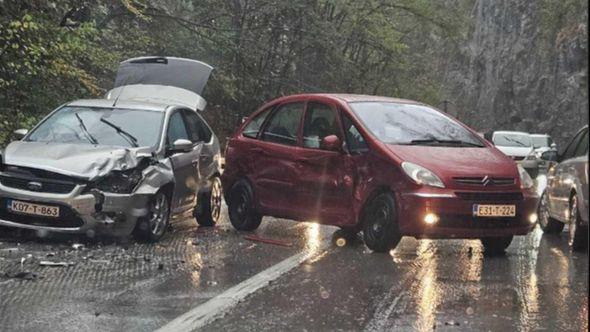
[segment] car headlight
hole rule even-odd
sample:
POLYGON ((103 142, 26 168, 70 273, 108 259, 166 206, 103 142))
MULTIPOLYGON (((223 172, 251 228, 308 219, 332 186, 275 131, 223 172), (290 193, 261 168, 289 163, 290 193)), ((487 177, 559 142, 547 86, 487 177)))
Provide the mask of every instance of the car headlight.
POLYGON ((438 176, 431 171, 419 165, 408 162, 403 162, 401 165, 405 173, 413 180, 418 184, 442 188, 446 188, 443 183, 438 176))
POLYGON ((104 192, 116 193, 121 194, 128 194, 132 192, 137 186, 142 179, 142 171, 135 169, 131 170, 123 171, 114 171, 106 177, 100 180, 96 183, 95 188, 104 192))
POLYGON ((521 165, 517 165, 518 170, 522 189, 528 189, 533 187, 534 186, 534 182, 533 180, 528 173, 521 165))
POLYGON ((529 154, 526 158, 526 160, 535 160, 537 159, 537 155, 534 153, 529 154))

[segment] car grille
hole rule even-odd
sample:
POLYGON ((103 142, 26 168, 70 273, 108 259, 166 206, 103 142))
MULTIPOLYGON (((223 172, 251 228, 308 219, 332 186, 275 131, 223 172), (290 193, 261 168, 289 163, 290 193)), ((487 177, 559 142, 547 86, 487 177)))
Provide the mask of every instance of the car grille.
POLYGON ((485 201, 502 202, 510 202, 523 200, 523 196, 521 192, 455 192, 456 196, 462 199, 472 201, 487 202, 485 201))
POLYGON ((35 169, 11 166, 5 166, 3 170, 0 174, 0 183, 4 186, 24 190, 38 192, 49 193, 66 194, 72 192, 78 183, 79 185, 83 181, 76 179, 59 174, 35 169), (30 183, 36 183, 37 187, 33 188, 30 183))
POLYGON ((65 205, 59 204, 54 204, 40 203, 40 204, 60 206, 60 216, 57 218, 44 217, 40 216, 35 216, 13 213, 7 209, 7 198, 0 199, 0 218, 9 221, 21 224, 50 227, 63 228, 81 227, 84 223, 83 221, 72 209, 65 205))
POLYGON ((454 181, 458 184, 470 186, 509 186, 515 184, 515 178, 497 177, 453 177, 454 181))

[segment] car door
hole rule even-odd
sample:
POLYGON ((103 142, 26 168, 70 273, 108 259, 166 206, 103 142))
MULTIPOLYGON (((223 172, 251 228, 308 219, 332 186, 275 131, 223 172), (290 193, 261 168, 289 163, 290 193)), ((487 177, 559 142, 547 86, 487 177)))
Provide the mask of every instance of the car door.
POLYGON ((316 101, 309 101, 306 108, 303 124, 302 135, 302 148, 296 161, 297 179, 297 190, 298 200, 303 208, 304 218, 310 220, 317 220, 324 223, 345 225, 355 222, 350 218, 352 214, 352 199, 354 180, 354 166, 350 156, 343 151, 330 151, 322 149, 320 144, 323 138, 334 135, 344 142, 338 111, 334 105, 316 101))
POLYGON ((260 134, 257 143, 250 150, 252 157, 252 166, 253 172, 251 176, 256 196, 261 212, 271 215, 297 219, 297 212, 301 207, 295 200, 295 191, 297 184, 296 158, 299 150, 298 143, 298 133, 304 109, 304 102, 291 102, 277 106, 269 116, 260 134))
POLYGON ((570 142, 560 157, 560 161, 548 174, 548 187, 547 191, 549 200, 551 215, 563 221, 568 220, 569 202, 569 197, 571 190, 571 184, 568 179, 568 171, 570 171, 575 157, 576 150, 582 139, 585 131, 580 131, 570 142))
POLYGON ((183 114, 183 110, 175 110, 169 117, 166 140, 167 150, 167 156, 171 163, 173 169, 175 181, 175 187, 172 200, 172 206, 174 214, 180 213, 193 207, 195 203, 199 180, 198 169, 199 158, 202 146, 201 144, 195 144, 192 150, 187 152, 178 152, 172 150, 172 146, 175 141, 179 139, 190 140, 189 131, 183 114))
POLYGON ((183 112, 187 125, 189 138, 193 143, 203 145, 199 156, 198 171, 199 178, 201 181, 200 185, 204 185, 218 170, 218 148, 212 132, 205 122, 195 111, 189 110, 184 110, 183 112))

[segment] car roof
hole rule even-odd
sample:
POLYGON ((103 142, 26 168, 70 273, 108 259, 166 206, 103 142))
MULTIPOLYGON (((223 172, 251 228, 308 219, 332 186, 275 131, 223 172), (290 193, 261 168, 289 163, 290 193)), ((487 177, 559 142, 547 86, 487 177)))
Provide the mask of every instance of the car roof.
POLYGON ((282 97, 276 99, 271 102, 273 104, 291 100, 295 100, 308 98, 319 97, 325 98, 336 99, 347 103, 362 102, 386 102, 399 103, 421 105, 425 105, 425 104, 415 101, 407 99, 394 98, 390 97, 356 94, 325 93, 312 93, 308 94, 300 94, 290 95, 282 97))
POLYGON ((551 137, 550 135, 546 134, 530 134, 530 136, 535 137, 551 137))
POLYGON ((66 106, 92 107, 109 108, 130 109, 145 110, 165 112, 168 107, 173 105, 156 103, 152 102, 144 102, 132 101, 120 100, 116 101, 115 107, 113 106, 114 102, 113 100, 101 99, 83 99, 69 102, 66 106))
POLYGON ((530 136, 530 134, 525 132, 515 131, 496 131, 492 134, 496 135, 497 134, 512 134, 525 135, 530 136))

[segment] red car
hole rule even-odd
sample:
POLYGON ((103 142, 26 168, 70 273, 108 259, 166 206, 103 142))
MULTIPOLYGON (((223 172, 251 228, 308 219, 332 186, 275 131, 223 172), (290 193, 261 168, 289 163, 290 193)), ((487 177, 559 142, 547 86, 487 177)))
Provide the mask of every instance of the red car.
POLYGON ((247 119, 228 142, 225 155, 226 166, 222 179, 231 222, 237 230, 255 230, 259 225, 263 215, 339 226, 348 237, 362 231, 366 245, 376 252, 386 252, 396 247, 402 236, 413 236, 417 238, 458 238, 481 239, 487 253, 502 253, 509 245, 514 235, 525 235, 535 226, 538 197, 533 190, 533 181, 523 169, 468 127, 447 115, 419 102, 375 96, 329 94, 306 94, 279 98, 263 106, 247 119))

